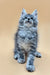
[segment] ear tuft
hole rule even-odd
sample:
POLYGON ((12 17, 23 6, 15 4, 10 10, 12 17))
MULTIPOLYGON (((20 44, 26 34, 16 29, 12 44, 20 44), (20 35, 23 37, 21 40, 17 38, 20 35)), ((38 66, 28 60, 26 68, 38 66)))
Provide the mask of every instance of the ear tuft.
POLYGON ((27 14, 25 9, 23 7, 22 11, 21 16, 22 17, 27 14))
POLYGON ((38 13, 36 8, 32 14, 37 20, 38 13))

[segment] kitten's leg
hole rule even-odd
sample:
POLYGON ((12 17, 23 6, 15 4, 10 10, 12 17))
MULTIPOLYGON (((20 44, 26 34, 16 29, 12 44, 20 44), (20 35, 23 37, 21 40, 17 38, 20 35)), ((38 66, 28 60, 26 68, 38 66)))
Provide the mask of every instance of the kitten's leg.
POLYGON ((29 72, 33 72, 35 69, 34 64, 34 60, 35 56, 32 54, 30 52, 27 58, 27 61, 26 68, 29 72))
POLYGON ((25 63, 25 53, 21 52, 20 52, 18 56, 18 63, 22 63, 21 64, 25 63))
POLYGON ((18 58, 18 54, 19 56, 17 49, 17 47, 14 51, 14 59, 17 60, 18 58))
POLYGON ((36 51, 34 54, 36 57, 41 58, 42 57, 40 52, 36 51))
POLYGON ((15 44, 14 55, 14 59, 16 59, 17 61, 18 57, 18 45, 17 41, 18 37, 17 38, 18 34, 18 31, 15 35, 15 44))

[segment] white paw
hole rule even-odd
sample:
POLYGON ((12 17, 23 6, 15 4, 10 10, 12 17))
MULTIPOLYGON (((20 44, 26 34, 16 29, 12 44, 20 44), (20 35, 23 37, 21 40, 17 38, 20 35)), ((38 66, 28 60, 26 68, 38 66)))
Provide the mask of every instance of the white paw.
POLYGON ((27 71, 31 72, 35 71, 35 69, 34 65, 26 65, 26 67, 27 71))
POLYGON ((14 59, 18 60, 16 59, 18 59, 18 54, 14 54, 14 59))
POLYGON ((18 58, 17 62, 18 60, 18 63, 24 64, 22 63, 25 63, 25 59, 18 58))
POLYGON ((39 58, 41 58, 42 57, 40 52, 35 52, 35 56, 39 58))

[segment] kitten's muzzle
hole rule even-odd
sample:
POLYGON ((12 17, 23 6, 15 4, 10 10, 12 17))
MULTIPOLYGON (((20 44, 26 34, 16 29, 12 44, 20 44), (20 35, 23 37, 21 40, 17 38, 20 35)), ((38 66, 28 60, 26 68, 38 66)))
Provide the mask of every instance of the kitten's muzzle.
POLYGON ((32 24, 33 23, 29 20, 28 20, 24 23, 28 23, 32 24))

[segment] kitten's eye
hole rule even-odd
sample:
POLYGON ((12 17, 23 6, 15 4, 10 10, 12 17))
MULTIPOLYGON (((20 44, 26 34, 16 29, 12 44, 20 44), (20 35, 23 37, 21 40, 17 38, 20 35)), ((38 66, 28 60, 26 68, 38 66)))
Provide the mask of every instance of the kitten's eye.
POLYGON ((27 19, 27 17, 24 18, 27 19))
POLYGON ((33 17, 30 18, 33 19, 33 17))

